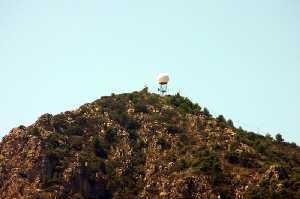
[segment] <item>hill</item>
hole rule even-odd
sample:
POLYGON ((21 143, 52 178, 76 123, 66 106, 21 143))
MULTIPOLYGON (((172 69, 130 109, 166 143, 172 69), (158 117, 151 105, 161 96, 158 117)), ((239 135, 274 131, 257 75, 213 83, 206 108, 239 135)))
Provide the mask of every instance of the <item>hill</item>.
POLYGON ((67 198, 78 199, 89 198, 94 199, 141 198, 145 199, 164 198, 270 198, 300 198, 300 148, 294 144, 285 143, 280 137, 275 140, 270 136, 264 136, 235 127, 231 120, 226 120, 222 115, 216 118, 212 117, 207 109, 193 103, 187 98, 183 97, 178 94, 174 96, 161 96, 151 93, 145 89, 139 92, 108 96, 86 104, 73 111, 68 111, 57 115, 43 114, 35 123, 28 127, 22 126, 12 129, 10 133, 3 138, 0 144, 0 198, 62 199, 67 198))

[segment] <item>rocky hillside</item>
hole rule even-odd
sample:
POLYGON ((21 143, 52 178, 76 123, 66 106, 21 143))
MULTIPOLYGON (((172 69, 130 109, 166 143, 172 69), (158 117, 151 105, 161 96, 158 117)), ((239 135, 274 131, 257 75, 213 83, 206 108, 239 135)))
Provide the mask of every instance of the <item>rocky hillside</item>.
POLYGON ((32 125, 27 127, 21 126, 12 130, 0 143, 0 198, 62 199, 66 198, 79 199, 116 199, 121 198, 128 199, 141 198, 145 199, 168 198, 172 199, 213 198, 300 198, 300 149, 294 144, 285 143, 282 139, 274 139, 270 136, 264 136, 245 131, 241 128, 235 128, 231 120, 227 120, 222 116, 215 118, 211 116, 208 110, 179 95, 162 97, 148 92, 146 88, 142 91, 105 97, 87 104, 74 111, 69 111, 56 115, 44 114, 32 125))

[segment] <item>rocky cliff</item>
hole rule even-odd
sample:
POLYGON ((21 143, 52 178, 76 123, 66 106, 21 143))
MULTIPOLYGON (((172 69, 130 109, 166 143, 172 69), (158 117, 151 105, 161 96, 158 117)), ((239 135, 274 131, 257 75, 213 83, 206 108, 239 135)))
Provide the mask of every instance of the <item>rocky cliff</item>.
POLYGON ((1 140, 0 147, 0 198, 12 199, 16 198, 53 199, 74 198, 80 199, 84 198, 99 199, 122 198, 126 199, 137 198, 149 199, 160 198, 187 198, 300 198, 300 150, 296 145, 274 140, 269 136, 263 136, 234 127, 232 120, 227 120, 222 116, 215 118, 210 115, 207 109, 203 109, 186 98, 179 95, 171 96, 160 96, 144 91, 103 97, 91 103, 87 103, 76 110, 54 115, 46 114, 41 116, 35 123, 28 127, 22 126, 14 129, 1 140))

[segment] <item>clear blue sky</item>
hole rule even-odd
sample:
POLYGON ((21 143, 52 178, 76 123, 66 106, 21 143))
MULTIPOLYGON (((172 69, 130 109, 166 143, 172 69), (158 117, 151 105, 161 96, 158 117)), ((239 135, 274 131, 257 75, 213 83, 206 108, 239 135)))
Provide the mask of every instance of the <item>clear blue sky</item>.
POLYGON ((44 1, 36 0, 0 0, 0 137, 8 133, 10 129, 22 124, 27 125, 31 124, 43 113, 49 112, 53 114, 76 108, 84 103, 92 101, 104 95, 115 93, 129 92, 142 89, 146 82, 149 86, 151 91, 156 92, 156 75, 160 72, 168 72, 171 77, 170 88, 172 93, 179 91, 201 105, 207 107, 215 115, 222 114, 226 117, 233 119, 236 125, 264 134, 268 132, 273 135, 280 132, 287 141, 300 143, 299 129, 300 96, 300 0, 255 0, 247 1, 197 0, 183 1, 169 0, 133 1, 53 0, 44 1))

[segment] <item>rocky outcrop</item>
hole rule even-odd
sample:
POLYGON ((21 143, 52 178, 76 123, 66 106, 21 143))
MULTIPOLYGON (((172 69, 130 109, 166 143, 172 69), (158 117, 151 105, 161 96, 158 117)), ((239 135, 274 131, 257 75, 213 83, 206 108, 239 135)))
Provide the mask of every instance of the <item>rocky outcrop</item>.
POLYGON ((192 199, 217 198, 251 198, 258 194, 263 193, 264 199, 272 196, 273 192, 283 194, 290 193, 289 198, 293 197, 298 190, 297 167, 299 148, 291 147, 287 144, 278 144, 259 135, 234 128, 232 122, 227 122, 223 117, 213 118, 207 110, 203 111, 198 105, 179 95, 163 97, 143 91, 105 97, 82 106, 78 110, 69 111, 56 115, 44 114, 33 124, 27 127, 21 126, 12 130, 9 134, 5 136, 0 144, 0 198, 13 199, 24 198, 63 199, 67 198, 88 199, 100 199, 139 198, 143 199, 170 198, 192 199), (275 165, 278 161, 294 167, 289 169, 278 166, 273 166, 268 169, 262 169, 271 162, 275 165), (263 144, 268 146, 274 161, 269 157, 268 151, 264 151, 263 144), (283 155, 293 153, 293 159, 283 155))
POLYGON ((289 179, 288 173, 286 169, 283 167, 279 165, 272 165, 265 173, 263 177, 263 180, 271 181, 272 180, 280 181, 281 180, 289 179))

